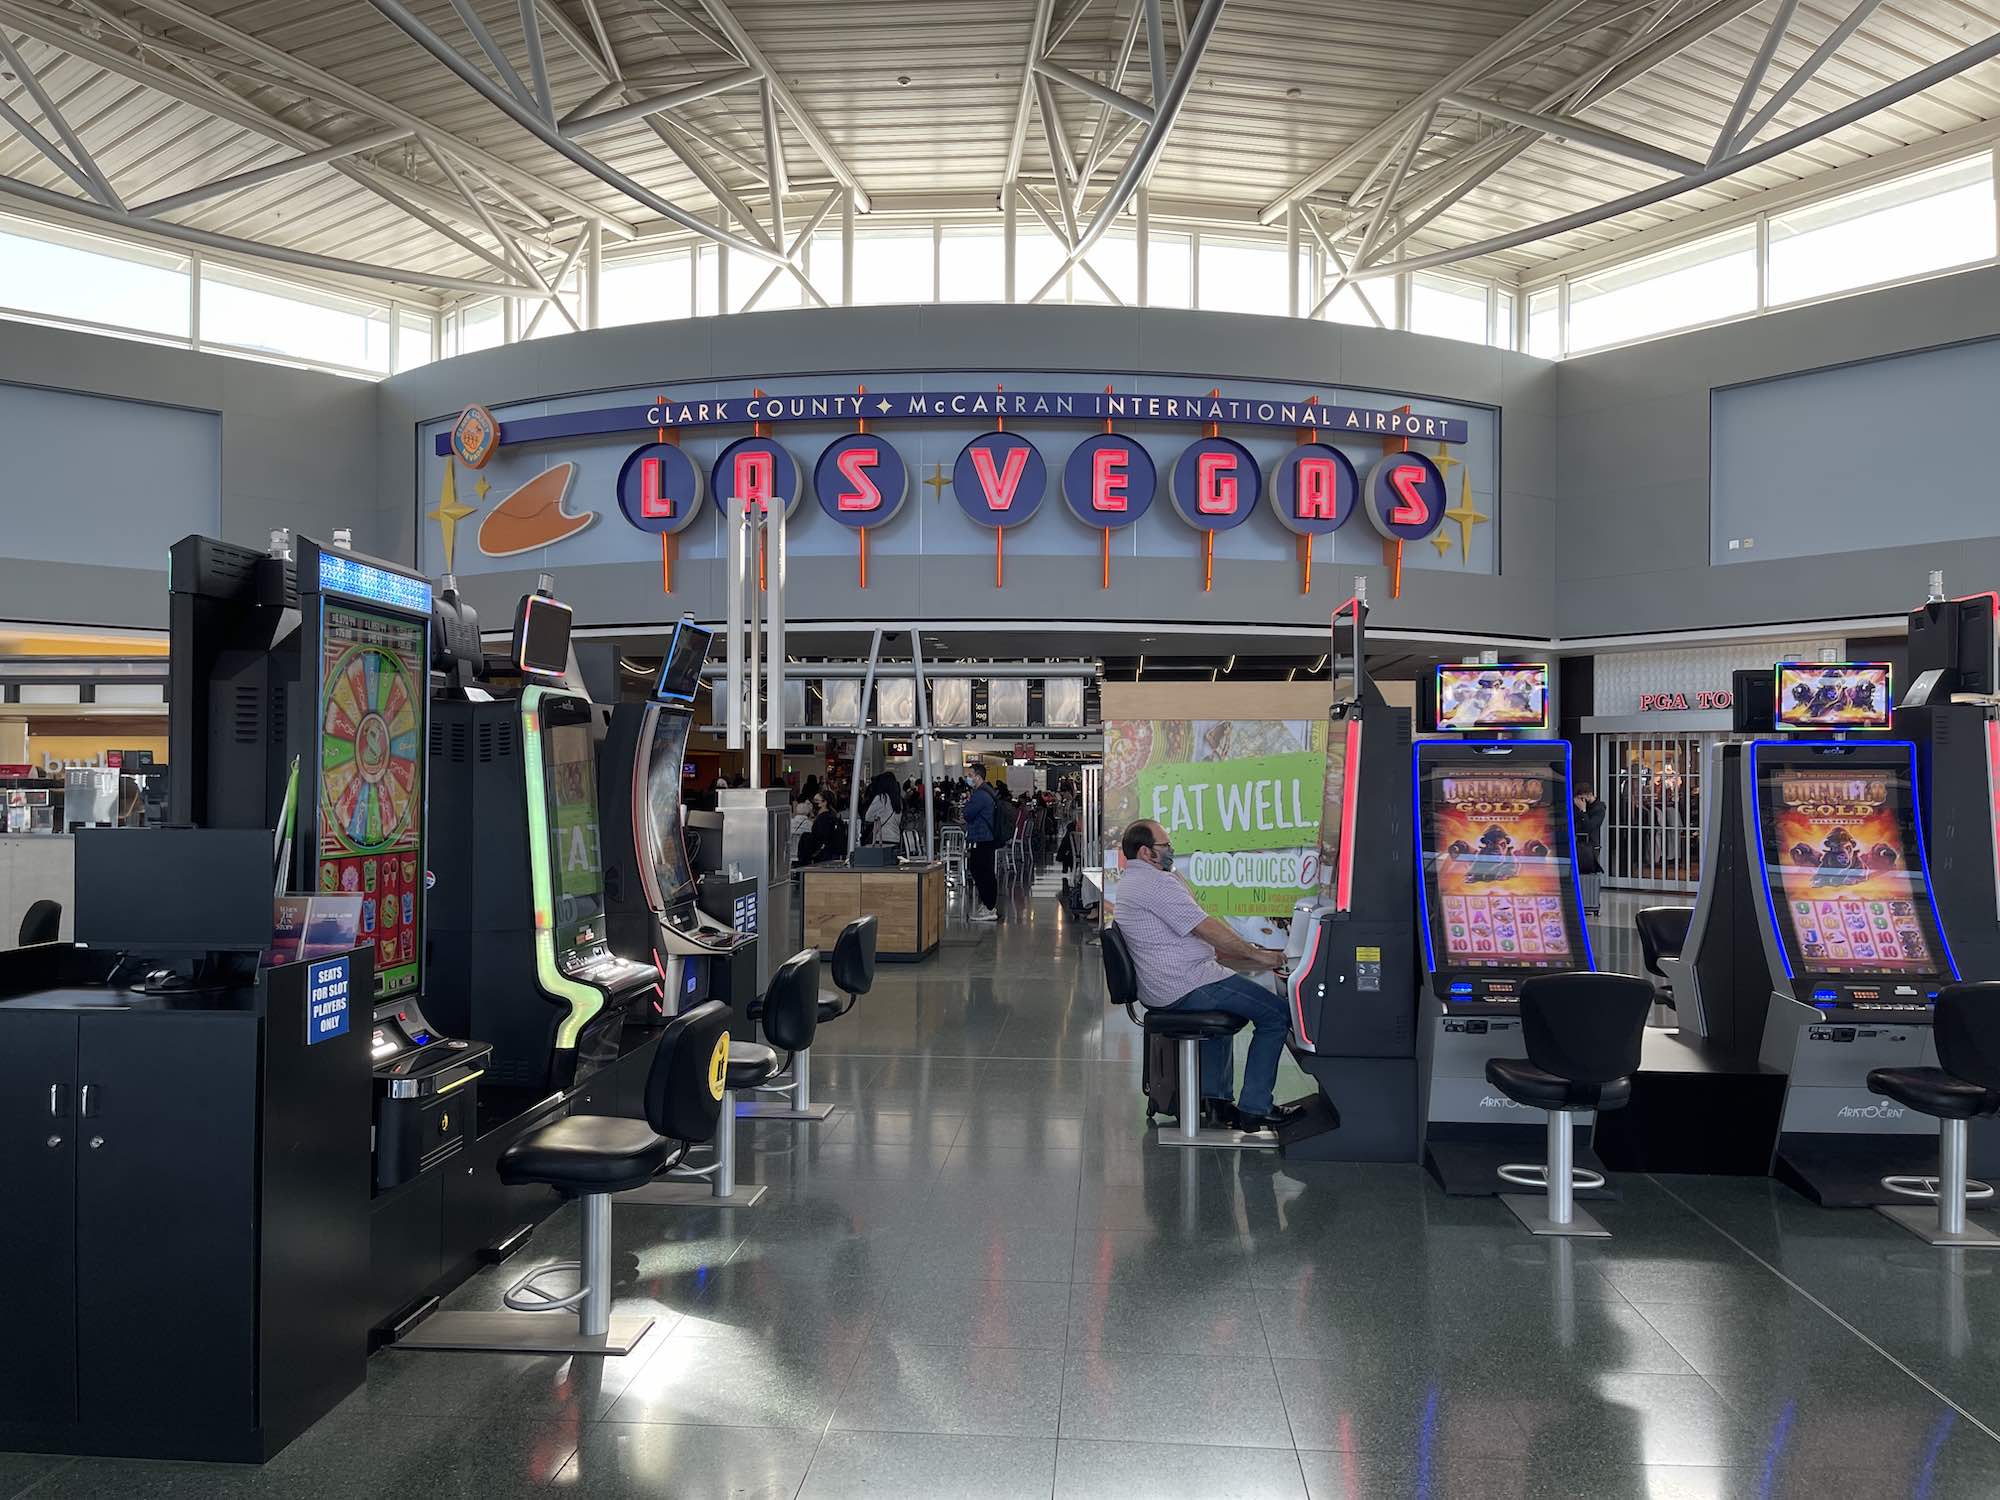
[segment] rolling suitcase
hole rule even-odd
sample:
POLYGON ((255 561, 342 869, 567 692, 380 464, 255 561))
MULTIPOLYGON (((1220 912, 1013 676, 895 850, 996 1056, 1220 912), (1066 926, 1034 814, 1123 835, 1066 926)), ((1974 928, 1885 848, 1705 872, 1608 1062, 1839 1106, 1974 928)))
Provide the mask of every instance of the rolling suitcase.
POLYGON ((1177 1041, 1164 1036, 1148 1035, 1145 1040, 1142 1068, 1142 1087, 1147 1100, 1147 1112, 1149 1120, 1157 1116, 1177 1117, 1179 1112, 1177 1041))

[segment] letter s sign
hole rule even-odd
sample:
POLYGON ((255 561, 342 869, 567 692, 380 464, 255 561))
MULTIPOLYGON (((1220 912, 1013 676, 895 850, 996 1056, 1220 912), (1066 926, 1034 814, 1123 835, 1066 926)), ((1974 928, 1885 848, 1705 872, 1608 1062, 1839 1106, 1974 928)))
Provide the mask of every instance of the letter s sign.
POLYGON ((1427 539, 1442 526, 1447 502, 1443 477, 1436 464, 1421 452, 1387 453, 1372 467, 1363 486, 1363 497, 1370 522, 1386 538, 1410 543, 1427 539))

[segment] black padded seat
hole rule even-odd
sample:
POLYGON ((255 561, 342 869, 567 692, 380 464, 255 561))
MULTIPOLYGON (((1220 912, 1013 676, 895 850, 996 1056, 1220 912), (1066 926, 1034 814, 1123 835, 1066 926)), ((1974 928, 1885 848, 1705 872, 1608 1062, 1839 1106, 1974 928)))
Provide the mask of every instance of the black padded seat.
POLYGON ((845 1015, 854 1005, 854 996, 821 991, 817 998, 817 1020, 821 1025, 845 1015))
POLYGON ((779 1071, 780 1063, 777 1051, 766 1044, 732 1040, 727 1061, 725 1085, 731 1091, 756 1087, 766 1082, 779 1071))
POLYGON ((1191 1011, 1175 1009, 1149 1009, 1144 1012, 1144 1028, 1147 1033, 1177 1040, 1198 1039, 1233 1035, 1247 1023, 1245 1018, 1231 1013, 1214 1011, 1191 1011))
POLYGON ((1580 1083, 1543 1070, 1522 1059, 1488 1058, 1485 1069, 1487 1080, 1511 1099, 1528 1107, 1561 1111, 1608 1110, 1622 1108, 1630 1101, 1631 1079, 1623 1076, 1604 1083, 1580 1083))
POLYGON ((1643 966, 1649 974, 1666 979, 1659 960, 1680 957, 1690 929, 1694 908, 1682 906, 1655 906, 1642 909, 1635 913, 1634 921, 1640 943, 1643 966))
POLYGON ((643 1184, 665 1165, 675 1144, 656 1133, 646 1121, 609 1116, 571 1115, 540 1129, 508 1148, 498 1161, 499 1177, 510 1186, 545 1184, 571 1197, 592 1193, 613 1193, 643 1184))
POLYGON ((61 904, 52 900, 40 899, 32 903, 25 914, 19 927, 18 944, 23 947, 58 941, 62 909, 61 904))
POLYGON ((1942 1068, 1872 1069, 1866 1077, 1869 1090, 1924 1114, 1942 1119, 1967 1120, 1991 1116, 2000 1111, 2000 1093, 1956 1077, 1942 1068))

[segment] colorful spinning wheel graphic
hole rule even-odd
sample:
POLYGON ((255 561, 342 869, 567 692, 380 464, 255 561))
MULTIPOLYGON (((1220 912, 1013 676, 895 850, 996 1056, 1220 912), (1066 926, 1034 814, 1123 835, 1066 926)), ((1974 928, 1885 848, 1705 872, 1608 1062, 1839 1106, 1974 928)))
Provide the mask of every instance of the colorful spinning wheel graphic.
POLYGON ((407 668, 392 654, 375 646, 357 645, 344 652, 328 675, 322 730, 320 792, 323 829, 341 849, 371 854, 395 843, 416 820, 421 754, 412 684, 407 668))

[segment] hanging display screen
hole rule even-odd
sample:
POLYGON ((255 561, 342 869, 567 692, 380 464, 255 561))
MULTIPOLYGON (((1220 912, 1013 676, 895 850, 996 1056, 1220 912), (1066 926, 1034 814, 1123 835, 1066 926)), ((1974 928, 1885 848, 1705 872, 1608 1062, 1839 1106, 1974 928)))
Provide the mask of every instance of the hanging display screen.
POLYGON ((1548 725, 1547 690, 1547 664, 1489 664, 1439 665, 1435 670, 1436 731, 1453 731, 1546 729, 1548 725))
POLYGON ((422 835, 425 794, 425 719, 428 683, 424 624, 329 602, 323 605, 320 667, 317 889, 361 897, 360 940, 375 944, 375 1000, 380 1001, 417 990, 421 980, 422 835))
POLYGON ((1759 805, 1766 869, 1781 939, 1789 949, 1795 971, 1815 974, 1928 975, 1947 969, 1915 829, 1909 773, 1897 767, 1877 765, 1835 770, 1805 767, 1764 756, 1759 763, 1759 805))
POLYGON ((1567 780, 1552 765, 1510 763, 1493 767, 1433 761, 1423 766, 1421 787, 1425 877, 1439 969, 1570 969, 1581 965, 1568 819, 1561 803, 1567 780))
POLYGON ((1890 729, 1893 703, 1891 669, 1888 663, 1779 663, 1776 671, 1776 727, 1782 731, 1881 731, 1890 729))

